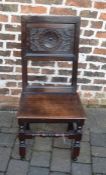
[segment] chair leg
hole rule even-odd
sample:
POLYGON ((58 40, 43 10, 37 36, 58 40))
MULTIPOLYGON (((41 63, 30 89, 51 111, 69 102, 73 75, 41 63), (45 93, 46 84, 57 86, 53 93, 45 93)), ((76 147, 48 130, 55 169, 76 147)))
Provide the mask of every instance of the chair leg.
POLYGON ((21 159, 24 159, 26 154, 26 150, 25 139, 25 126, 24 125, 20 125, 19 128, 19 152, 21 159))
POLYGON ((80 152, 80 141, 76 141, 75 139, 73 146, 72 145, 72 150, 71 157, 73 161, 76 161, 78 156, 79 156, 80 152))
POLYGON ((73 145, 72 146, 72 151, 71 156, 73 161, 76 161, 78 156, 79 156, 80 152, 80 143, 82 136, 81 129, 82 131, 82 126, 78 125, 78 122, 77 124, 77 131, 75 132, 79 133, 79 137, 78 135, 77 137, 74 141, 73 145))

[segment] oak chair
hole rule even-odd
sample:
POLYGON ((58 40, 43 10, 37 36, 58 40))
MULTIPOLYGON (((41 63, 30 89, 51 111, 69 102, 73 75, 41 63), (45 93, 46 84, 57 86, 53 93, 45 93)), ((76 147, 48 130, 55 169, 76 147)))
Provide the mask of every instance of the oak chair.
POLYGON ((22 91, 17 116, 19 127, 19 151, 21 158, 25 158, 26 152, 25 139, 29 139, 35 136, 52 137, 59 137, 64 136, 74 140, 72 147, 71 155, 73 160, 76 160, 79 155, 80 151, 80 143, 82 135, 82 128, 84 124, 85 118, 85 114, 77 90, 78 53, 79 38, 80 26, 80 17, 64 16, 21 16, 22 36, 22 81, 22 91), (36 61, 34 62, 41 61, 72 61, 72 72, 71 85, 66 87, 52 86, 30 86, 28 83, 28 60, 36 61), (55 132, 40 131, 31 132, 29 123, 44 123, 68 123, 68 130, 65 132, 55 132))

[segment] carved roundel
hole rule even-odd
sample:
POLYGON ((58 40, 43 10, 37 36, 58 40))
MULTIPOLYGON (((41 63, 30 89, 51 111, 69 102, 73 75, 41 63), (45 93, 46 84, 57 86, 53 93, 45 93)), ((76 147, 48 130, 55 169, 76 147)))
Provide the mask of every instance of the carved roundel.
POLYGON ((70 28, 63 28, 65 29, 57 28, 53 29, 49 28, 48 29, 42 28, 31 28, 30 30, 29 28, 28 34, 26 38, 27 43, 26 41, 27 51, 28 49, 32 52, 43 51, 54 51, 58 52, 63 51, 71 51, 73 50, 74 38, 74 30, 70 28))
POLYGON ((62 41, 62 39, 61 34, 54 30, 49 30, 51 29, 46 30, 46 28, 39 36, 39 40, 40 46, 46 50, 51 50, 58 49, 62 41))

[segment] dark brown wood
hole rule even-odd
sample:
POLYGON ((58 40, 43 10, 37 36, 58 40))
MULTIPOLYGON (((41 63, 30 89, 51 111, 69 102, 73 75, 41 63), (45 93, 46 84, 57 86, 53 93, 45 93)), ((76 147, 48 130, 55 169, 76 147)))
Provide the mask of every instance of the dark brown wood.
POLYGON ((39 16, 31 17, 22 16, 22 47, 24 47, 24 49, 22 51, 22 56, 27 59, 35 59, 35 60, 39 58, 45 60, 49 59, 63 60, 72 60, 77 59, 76 54, 76 49, 78 46, 77 42, 78 44, 77 38, 78 34, 77 33, 78 31, 77 26, 79 29, 79 24, 80 18, 78 17, 68 17, 62 16, 64 17, 57 16, 59 17, 51 16, 47 17, 43 16, 44 17, 39 16))
POLYGON ((25 132, 25 136, 27 139, 30 138, 37 136, 44 137, 69 137, 71 139, 76 139, 74 138, 78 139, 76 138, 81 137, 81 135, 82 133, 71 131, 62 133, 64 132, 61 133, 59 132, 52 132, 48 131, 50 132, 46 131, 41 131, 43 132, 36 131, 38 132, 25 132))
POLYGON ((74 55, 75 54, 63 54, 65 53, 61 54, 63 53, 56 54, 58 53, 54 54, 53 53, 51 54, 52 53, 46 54, 48 53, 40 54, 36 53, 36 55, 32 53, 26 53, 25 57, 27 60, 38 61, 55 61, 53 60, 58 61, 72 61, 76 59, 74 55))
POLYGON ((23 59, 22 60, 22 87, 23 91, 24 91, 28 84, 28 80, 27 69, 27 60, 23 59))
POLYGON ((75 58, 73 62, 72 75, 72 84, 77 90, 77 85, 76 87, 77 82, 77 78, 78 64, 78 57, 79 49, 78 45, 79 47, 79 42, 80 28, 80 21, 79 21, 74 25, 76 26, 75 29, 75 38, 74 51, 76 60, 75 58))
POLYGON ((66 119, 66 120, 73 119, 83 119, 85 118, 85 114, 79 98, 78 94, 65 94, 67 93, 55 94, 56 93, 50 94, 51 93, 45 94, 39 93, 35 95, 28 95, 30 94, 22 95, 20 103, 20 108, 18 114, 18 118, 22 118, 39 119, 56 119, 54 120, 59 119, 59 120, 66 119))
POLYGON ((21 157, 21 159, 25 158, 26 152, 25 139, 26 139, 25 135, 25 131, 24 133, 25 130, 25 126, 23 125, 19 125, 19 153, 21 157))
POLYGON ((75 139, 72 147, 72 159, 75 160, 78 156, 80 152, 80 143, 82 135, 82 128, 84 124, 85 118, 85 113, 78 93, 77 92, 77 82, 78 60, 78 53, 80 25, 80 17, 64 16, 22 16, 21 19, 22 28, 21 29, 22 39, 21 47, 22 45, 22 50, 21 54, 22 58, 22 92, 19 105, 19 109, 17 115, 19 126, 19 141, 20 143, 19 150, 21 158, 24 158, 26 153, 25 140, 31 138, 35 136, 50 137, 60 137, 64 136, 70 139, 75 139), (28 60, 39 61, 72 61, 72 71, 71 86, 67 87, 53 86, 29 86, 28 81, 28 60), (68 130, 65 132, 59 133, 61 132, 48 132, 40 131, 31 132, 29 126, 30 123, 37 123, 41 123, 45 122, 52 123, 68 123, 68 130))
MULTIPOLYGON (((80 152, 80 143, 82 136, 81 132, 82 134, 82 127, 79 122, 74 123, 76 124, 76 127, 73 128, 74 131, 78 133, 79 133, 78 137, 75 138, 73 144, 71 154, 72 160, 76 161, 78 156, 79 156, 80 152)), ((69 137, 70 139, 70 136, 69 137)))
POLYGON ((73 86, 69 87, 71 86, 67 87, 69 86, 65 87, 57 86, 32 86, 28 85, 28 87, 27 85, 24 92, 23 90, 23 94, 31 94, 44 93, 42 94, 50 93, 48 94, 52 93, 50 94, 56 93, 54 94, 59 93, 59 94, 62 93, 70 93, 68 94, 72 93, 71 94, 77 93, 74 91, 74 87, 73 86))
POLYGON ((25 16, 27 15, 23 16, 25 15, 21 16, 21 19, 22 23, 27 23, 25 22, 30 23, 42 23, 42 22, 50 24, 51 23, 57 24, 55 23, 60 24, 70 24, 68 23, 72 24, 75 24, 80 21, 80 17, 78 16, 63 16, 65 15, 61 16, 57 15, 59 16, 25 16))

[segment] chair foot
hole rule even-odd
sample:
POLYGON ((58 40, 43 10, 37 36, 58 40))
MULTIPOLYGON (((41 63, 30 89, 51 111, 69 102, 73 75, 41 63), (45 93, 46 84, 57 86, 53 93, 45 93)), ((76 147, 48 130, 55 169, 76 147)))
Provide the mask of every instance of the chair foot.
POLYGON ((19 150, 20 157, 21 159, 25 159, 26 151, 25 141, 20 141, 19 150))
POLYGON ((73 146, 72 147, 72 152, 71 157, 73 161, 77 161, 77 159, 80 153, 80 141, 75 141, 73 146))

